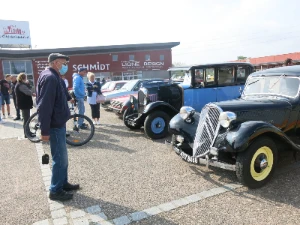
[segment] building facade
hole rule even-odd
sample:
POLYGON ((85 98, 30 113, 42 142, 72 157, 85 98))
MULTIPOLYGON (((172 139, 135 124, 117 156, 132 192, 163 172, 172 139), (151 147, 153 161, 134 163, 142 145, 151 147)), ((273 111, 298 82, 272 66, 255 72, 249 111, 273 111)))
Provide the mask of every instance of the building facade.
POLYGON ((252 58, 248 58, 244 60, 238 60, 236 61, 244 62, 248 62, 252 64, 258 72, 259 69, 260 70, 264 70, 270 68, 278 67, 282 67, 284 63, 284 62, 287 58, 291 58, 293 60, 293 64, 296 65, 300 65, 300 52, 296 52, 294 53, 290 53, 278 55, 267 56, 252 58))
POLYGON ((167 43, 141 44, 108 46, 96 47, 85 47, 75 48, 53 49, 23 50, 8 50, 0 49, 0 80, 7 74, 17 75, 22 72, 26 73, 30 82, 35 85, 41 71, 45 69, 48 65, 47 57, 51 53, 58 52, 70 56, 69 69, 66 76, 71 86, 72 82, 72 74, 78 71, 78 68, 87 67, 89 72, 94 72, 97 80, 102 80, 103 78, 113 80, 125 80, 141 78, 168 78, 169 75, 167 71, 172 65, 172 48, 180 44, 179 42, 171 42, 167 43))

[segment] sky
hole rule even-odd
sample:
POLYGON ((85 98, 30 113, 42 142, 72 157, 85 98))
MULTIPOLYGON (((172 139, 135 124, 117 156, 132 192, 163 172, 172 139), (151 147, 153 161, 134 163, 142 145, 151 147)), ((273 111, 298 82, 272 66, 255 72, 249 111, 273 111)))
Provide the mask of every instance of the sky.
POLYGON ((27 0, 1 1, 1 8, 0 19, 6 20, 29 21, 32 45, 34 49, 113 45, 128 44, 172 42, 180 42, 180 45, 172 49, 173 63, 186 65, 234 60, 239 56, 254 57, 288 53, 300 51, 300 0, 294 0, 201 0, 153 0, 149 1, 135 0, 103 0, 65 1, 53 0, 49 1, 27 0))

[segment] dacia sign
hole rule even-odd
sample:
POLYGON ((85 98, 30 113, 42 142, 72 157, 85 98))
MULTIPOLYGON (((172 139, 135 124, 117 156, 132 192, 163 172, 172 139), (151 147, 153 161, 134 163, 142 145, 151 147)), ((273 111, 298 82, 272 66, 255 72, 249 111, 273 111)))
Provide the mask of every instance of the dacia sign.
POLYGON ((29 48, 31 45, 31 40, 29 26, 29 22, 25 21, 20 21, 4 20, 0 20, 0 47, 5 48, 29 48))

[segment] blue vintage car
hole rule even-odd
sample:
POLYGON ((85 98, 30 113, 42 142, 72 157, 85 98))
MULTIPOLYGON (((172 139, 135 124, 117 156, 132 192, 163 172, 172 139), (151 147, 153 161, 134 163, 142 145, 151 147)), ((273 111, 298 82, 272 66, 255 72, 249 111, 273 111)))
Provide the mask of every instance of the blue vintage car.
POLYGON ((254 67, 250 63, 232 62, 222 63, 204 64, 186 67, 177 67, 169 69, 170 77, 174 77, 175 73, 184 74, 184 78, 180 83, 171 81, 167 84, 148 88, 141 88, 138 92, 138 98, 130 96, 128 109, 124 117, 124 124, 131 129, 135 129, 144 126, 146 136, 152 139, 164 138, 168 132, 168 125, 171 118, 177 114, 182 106, 191 106, 197 111, 201 111, 202 107, 208 103, 234 99, 239 98, 241 94, 248 75, 254 71, 254 67))

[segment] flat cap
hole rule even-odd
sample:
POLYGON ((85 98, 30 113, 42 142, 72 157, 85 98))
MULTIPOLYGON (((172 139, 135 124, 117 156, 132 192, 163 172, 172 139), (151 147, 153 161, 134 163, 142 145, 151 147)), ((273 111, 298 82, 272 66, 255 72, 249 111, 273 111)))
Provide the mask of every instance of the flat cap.
POLYGON ((67 59, 65 60, 69 61, 69 57, 65 55, 58 53, 51 53, 48 57, 48 61, 49 63, 57 59, 67 59))

